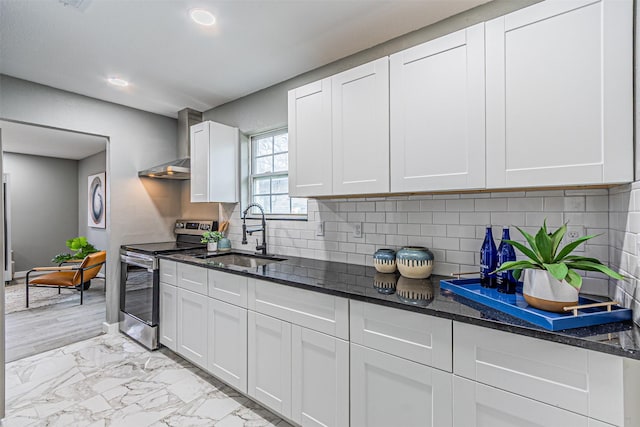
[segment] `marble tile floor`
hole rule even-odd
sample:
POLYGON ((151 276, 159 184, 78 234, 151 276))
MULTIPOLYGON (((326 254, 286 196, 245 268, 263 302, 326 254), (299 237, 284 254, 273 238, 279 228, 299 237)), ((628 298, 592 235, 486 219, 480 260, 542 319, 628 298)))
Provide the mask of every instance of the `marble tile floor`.
POLYGON ((28 426, 121 426, 126 427, 197 426, 235 427, 244 426, 260 427, 267 426, 290 427, 288 423, 198 368, 165 349, 151 353, 121 334, 103 335, 6 364, 6 418, 0 422, 1 427, 28 426))

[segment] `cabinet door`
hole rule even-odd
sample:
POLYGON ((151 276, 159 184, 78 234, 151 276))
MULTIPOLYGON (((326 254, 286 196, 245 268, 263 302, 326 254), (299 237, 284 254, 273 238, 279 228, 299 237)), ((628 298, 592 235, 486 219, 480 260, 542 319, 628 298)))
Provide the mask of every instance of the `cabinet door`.
POLYGON ((164 283, 160 283, 160 298, 159 302, 160 306, 159 327, 160 343, 172 350, 176 351, 177 306, 177 288, 173 286, 164 283))
POLYGON ((208 202, 209 190, 209 155, 210 145, 209 147, 210 133, 208 123, 205 122, 192 126, 190 132, 191 137, 190 146, 190 159, 191 177, 190 182, 191 202, 208 202))
POLYGON ((485 97, 484 60, 484 24, 479 24, 398 53, 391 56, 390 110, 391 158, 391 192, 485 188, 485 97))
POLYGON ((388 58, 386 57, 335 75, 331 79, 332 87, 333 181, 333 195, 382 193, 389 191, 389 65, 388 58))
POLYGON ((565 185, 611 183, 633 181, 632 108, 632 48, 633 2, 629 0, 592 1, 573 1, 543 2, 486 23, 487 101, 487 185, 492 188, 546 185, 565 185))
POLYGON ((207 367, 207 354, 208 346, 207 342, 208 334, 208 323, 207 319, 208 303, 208 297, 183 289, 177 289, 177 353, 204 369, 207 367))
POLYGON ((540 427, 559 426, 586 427, 590 425, 587 417, 554 407, 543 403, 458 377, 454 376, 453 410, 455 427, 540 427))
POLYGON ((288 95, 289 169, 289 196, 294 197, 332 195, 332 166, 331 103, 331 79, 327 78, 290 91, 288 95))
POLYGON ((351 343, 351 426, 381 427, 396 426, 412 427, 423 426, 445 427, 452 425, 452 374, 351 343))
POLYGON ((291 417, 291 324, 274 318, 249 311, 248 316, 248 394, 261 403, 286 417, 291 417))
POLYGON ((161 259, 159 262, 159 268, 160 282, 176 286, 177 282, 177 262, 161 259))
POLYGON ((208 368, 211 373, 242 392, 247 393, 247 310, 209 297, 209 329, 208 368))
POLYGON ((208 280, 208 295, 219 300, 245 308, 247 307, 247 278, 243 276, 226 273, 214 270, 208 270, 207 274, 208 280))
POLYGON ((239 169, 240 165, 239 154, 240 143, 239 138, 239 132, 237 128, 214 122, 209 121, 210 132, 209 141, 208 197, 207 202, 237 203, 239 199, 239 169))
POLYGON ((292 324, 292 412, 291 419, 303 426, 347 426, 349 422, 349 346, 347 342, 330 336, 292 324))

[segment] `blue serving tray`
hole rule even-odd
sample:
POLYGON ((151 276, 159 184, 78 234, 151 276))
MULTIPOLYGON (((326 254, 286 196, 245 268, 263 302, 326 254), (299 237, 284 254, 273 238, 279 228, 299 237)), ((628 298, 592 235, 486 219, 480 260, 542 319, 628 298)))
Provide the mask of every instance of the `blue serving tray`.
MULTIPOLYGON (((618 306, 612 306, 612 311, 607 311, 606 307, 598 307, 579 310, 577 317, 570 313, 555 313, 537 309, 530 306, 524 299, 521 286, 517 287, 515 294, 505 294, 491 288, 485 288, 481 286, 478 278, 471 279, 441 280, 441 289, 445 289, 464 297, 546 329, 554 331, 583 327, 628 320, 632 319, 632 310, 618 306)), ((601 302, 580 296, 579 305, 601 302)))

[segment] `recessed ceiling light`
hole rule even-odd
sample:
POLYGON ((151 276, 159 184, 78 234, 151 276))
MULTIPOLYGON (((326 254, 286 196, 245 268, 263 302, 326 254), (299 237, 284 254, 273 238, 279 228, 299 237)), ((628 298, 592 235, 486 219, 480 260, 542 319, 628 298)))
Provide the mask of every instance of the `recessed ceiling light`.
POLYGON ((111 77, 106 80, 112 85, 120 87, 125 87, 129 85, 129 82, 123 79, 115 77, 111 77))
POLYGON ((216 20, 215 16, 210 12, 204 9, 192 9, 190 12, 191 19, 195 22, 201 25, 206 26, 211 26, 215 24, 216 20))

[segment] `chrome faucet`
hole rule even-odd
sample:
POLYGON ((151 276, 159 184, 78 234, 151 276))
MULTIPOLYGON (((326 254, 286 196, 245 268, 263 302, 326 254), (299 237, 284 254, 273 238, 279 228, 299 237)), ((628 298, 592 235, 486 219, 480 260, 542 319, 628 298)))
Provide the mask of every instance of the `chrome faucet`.
POLYGON ((267 254, 266 222, 265 217, 264 210, 260 204, 256 203, 250 203, 247 207, 243 212, 242 221, 243 219, 242 228, 243 232, 242 245, 247 244, 247 234, 251 235, 255 232, 262 231, 262 244, 258 244, 256 238, 256 251, 261 251, 263 256, 267 254), (261 212, 262 219, 261 226, 256 226, 249 228, 246 225, 246 216, 248 212, 252 207, 257 207, 261 212))

